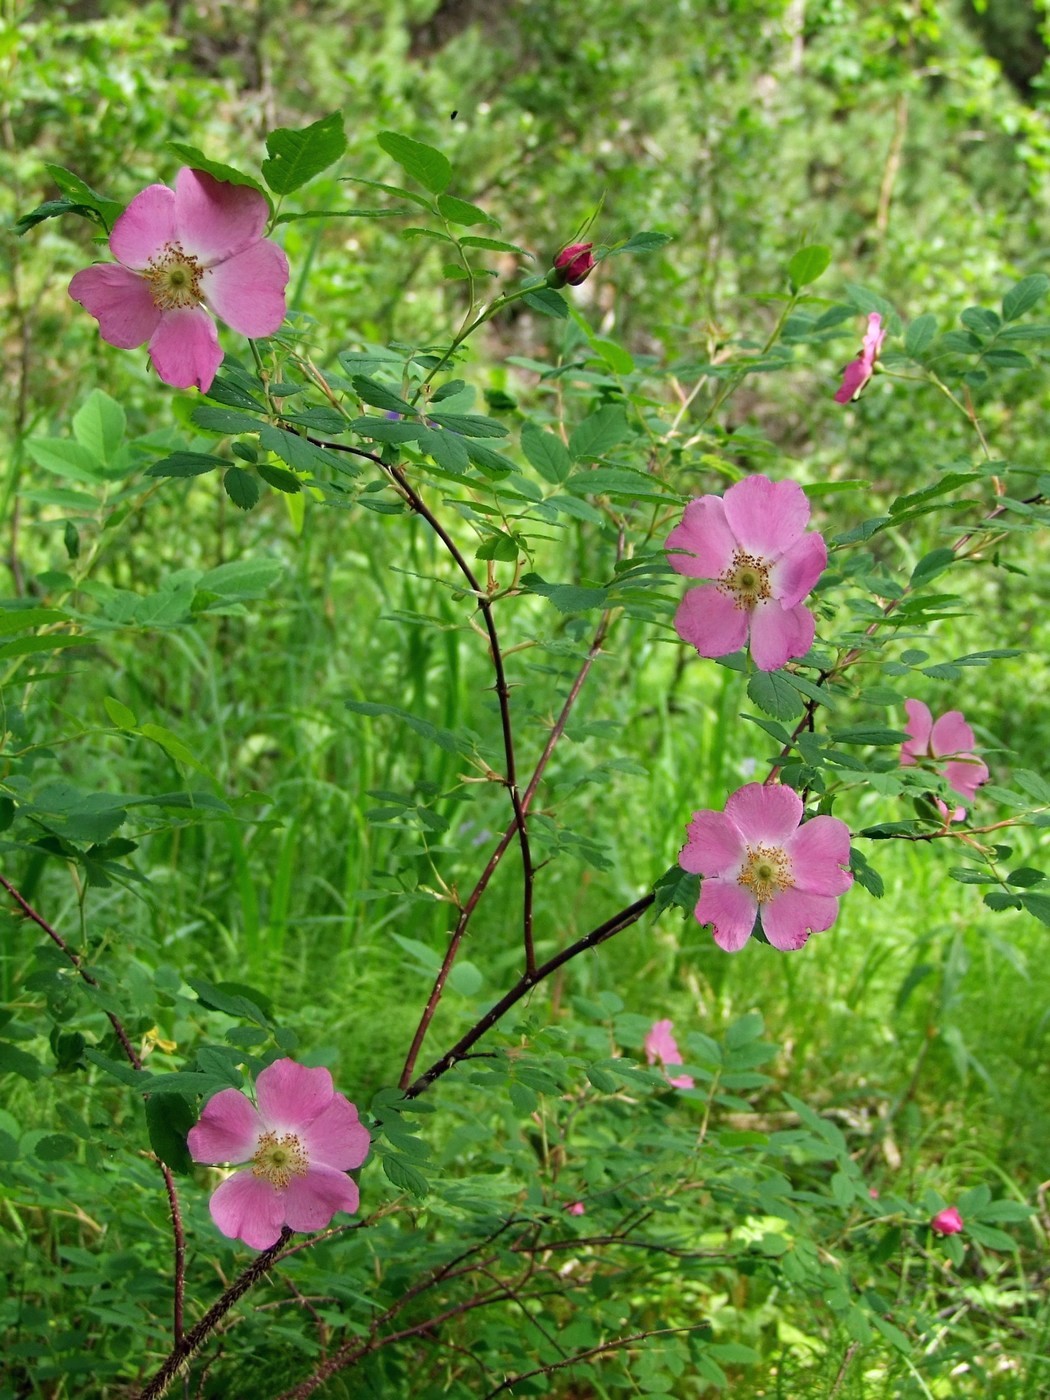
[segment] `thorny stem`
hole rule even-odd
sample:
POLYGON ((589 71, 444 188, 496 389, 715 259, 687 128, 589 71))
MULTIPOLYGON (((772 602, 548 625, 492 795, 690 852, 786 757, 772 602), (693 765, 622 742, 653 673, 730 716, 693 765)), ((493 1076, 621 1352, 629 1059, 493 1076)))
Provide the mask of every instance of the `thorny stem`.
MULTIPOLYGON (((155 1159, 164 1179, 172 1225, 174 1260, 173 1305, 173 1331, 177 1342, 183 1335, 185 1278, 185 1238, 178 1196, 173 1176, 168 1166, 159 1159, 155 1159)), ((82 980, 91 987, 98 988, 100 983, 84 966, 81 958, 66 941, 4 876, 0 874, 0 883, 26 916, 40 928, 64 954, 82 980)), ((110 1023, 127 1059, 134 1069, 140 1071, 144 1068, 142 1060, 132 1044, 124 1026, 115 1014, 107 1010, 105 1014, 110 1023)))
POLYGON ((701 1322, 679 1327, 649 1330, 616 1339, 584 1350, 551 1364, 509 1377, 485 1395, 483 1400, 490 1400, 528 1379, 549 1374, 565 1367, 579 1364, 594 1357, 609 1353, 652 1338, 691 1332, 706 1327, 707 1323, 701 1322))

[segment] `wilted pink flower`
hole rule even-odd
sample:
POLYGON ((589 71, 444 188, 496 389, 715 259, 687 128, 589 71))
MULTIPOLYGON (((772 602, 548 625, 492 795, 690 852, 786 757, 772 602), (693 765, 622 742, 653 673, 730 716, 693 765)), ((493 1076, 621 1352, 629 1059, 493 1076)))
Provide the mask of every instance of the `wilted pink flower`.
POLYGON ((553 261, 553 266, 557 275, 554 285, 578 285, 584 281, 596 265, 592 255, 593 243, 588 242, 568 245, 556 254, 553 261))
POLYGON ((757 668, 770 672, 810 650, 815 631, 814 618, 802 602, 816 583, 828 560, 825 542, 819 532, 805 530, 811 511, 802 488, 793 481, 776 482, 757 474, 732 485, 722 497, 707 494, 688 503, 681 523, 668 536, 669 558, 672 567, 685 576, 715 580, 687 592, 675 615, 675 629, 705 657, 718 658, 740 649, 748 641, 757 668))
POLYGON ((863 341, 860 355, 848 364, 843 373, 843 382, 834 396, 836 402, 844 404, 857 398, 874 374, 874 367, 887 332, 881 327, 881 317, 879 313, 870 313, 868 320, 868 329, 863 341))
MULTIPOLYGON (((977 789, 989 779, 989 769, 973 750, 975 739, 973 731, 959 710, 948 711, 934 722, 929 707, 919 700, 907 699, 904 705, 909 718, 904 730, 911 736, 902 746, 900 760, 903 766, 913 766, 922 759, 947 760, 943 767, 944 776, 951 788, 969 803, 974 800, 977 789)), ((960 821, 965 815, 965 808, 959 806, 951 813, 946 804, 938 799, 937 805, 947 820, 960 821)))
POLYGON ((581 1216, 586 1213, 586 1208, 584 1202, 580 1201, 576 1201, 571 1203, 567 1203, 564 1208, 566 1212, 574 1216, 581 1216))
POLYGON ((953 1206, 945 1209, 936 1214, 929 1222, 931 1229, 936 1233, 942 1235, 950 1235, 962 1232, 964 1227, 964 1222, 957 1208, 953 1206))
POLYGON ((207 173, 184 167, 178 171, 174 190, 162 184, 151 185, 134 198, 114 226, 109 245, 118 264, 97 264, 74 275, 68 293, 98 320, 103 339, 120 348, 134 348, 148 342, 149 356, 161 380, 175 387, 209 389, 222 358, 215 327, 206 306, 242 335, 255 338, 273 334, 284 320, 288 262, 277 244, 262 237, 268 217, 267 199, 255 189, 216 180, 207 173))
POLYGON ((257 1108, 236 1088, 222 1090, 208 1101, 198 1122, 187 1135, 193 1160, 210 1164, 243 1164, 241 1169, 222 1182, 210 1198, 211 1215, 219 1230, 229 1238, 239 1238, 254 1249, 264 1250, 276 1242, 284 1225, 296 1231, 313 1231, 325 1227, 337 1211, 355 1212, 359 1202, 358 1188, 345 1172, 362 1164, 370 1147, 369 1133, 359 1122, 356 1107, 334 1089, 331 1076, 326 1068, 309 1068, 283 1058, 264 1069, 255 1081, 257 1108))
POLYGON ((683 869, 704 876, 695 915, 699 922, 713 924, 715 941, 726 951, 737 952, 746 942, 760 913, 764 935, 774 947, 787 951, 803 947, 810 933, 829 929, 838 915, 837 899, 851 887, 852 877, 845 868, 850 856, 850 832, 843 821, 829 816, 818 816, 800 826, 804 806, 797 793, 787 786, 752 783, 737 790, 728 800, 724 812, 696 811, 688 828, 688 839, 678 858, 683 869))
POLYGON ((672 1076, 666 1073, 666 1066, 683 1064, 683 1059, 673 1035, 673 1022, 669 1019, 655 1021, 645 1040, 644 1045, 648 1063, 652 1065, 658 1063, 665 1067, 665 1074, 671 1086, 680 1089, 691 1089, 695 1087, 693 1078, 688 1075, 672 1076))

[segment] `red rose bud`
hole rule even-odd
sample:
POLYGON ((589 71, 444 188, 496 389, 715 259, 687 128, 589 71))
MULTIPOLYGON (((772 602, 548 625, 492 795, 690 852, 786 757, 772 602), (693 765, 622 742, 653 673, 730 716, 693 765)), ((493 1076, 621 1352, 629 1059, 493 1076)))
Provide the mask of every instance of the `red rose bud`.
POLYGON ((936 1233, 943 1235, 951 1235, 961 1232, 964 1227, 963 1219, 956 1207, 950 1207, 941 1211, 930 1220, 930 1228, 936 1233))
POLYGON ((553 268, 548 275, 548 284, 557 287, 567 284, 575 286, 583 282, 594 268, 596 264, 592 254, 593 243, 571 244, 561 250, 553 259, 553 268))

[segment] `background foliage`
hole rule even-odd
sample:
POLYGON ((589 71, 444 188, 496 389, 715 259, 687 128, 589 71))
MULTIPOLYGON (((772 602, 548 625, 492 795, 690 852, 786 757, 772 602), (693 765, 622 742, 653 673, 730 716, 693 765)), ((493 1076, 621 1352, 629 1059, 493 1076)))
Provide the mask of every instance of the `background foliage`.
MULTIPOLYGON (((119 1013, 150 1068, 240 1082, 239 1066, 276 1049, 332 1066, 339 1087, 384 1123, 361 1189, 368 1226, 298 1255, 243 1309, 193 1383, 201 1395, 276 1394, 354 1331, 420 1326, 321 1393, 488 1395, 511 1375, 558 1367, 515 1385, 514 1394, 997 1395, 1045 1394, 1048 1316, 1042 1288, 1047 1150, 1045 897, 1022 880, 999 889, 1025 909, 989 909, 951 843, 871 842, 884 896, 853 890, 836 927, 791 959, 754 946, 730 959, 673 906, 560 972, 501 1026, 498 1057, 466 1062, 402 1117, 390 1092, 446 941, 452 892, 469 890, 508 814, 498 785, 468 781, 473 751, 498 758, 499 726, 485 651, 432 533, 361 479, 321 501, 268 488, 248 513, 212 474, 186 481, 147 474, 165 452, 214 449, 189 395, 160 391, 141 354, 113 352, 65 294, 70 275, 101 252, 89 223, 68 216, 2 238, 5 610, 0 620, 5 735, 2 872, 87 959, 100 985, 86 987, 12 904, 3 917, 0 1138, 5 1396, 133 1395, 170 1345, 166 1204, 149 1150, 174 1154, 172 1122, 105 1071, 119 1056, 105 1012, 119 1013), (699 1089, 675 1096, 636 1062, 650 1022, 671 1015, 699 1089), (923 1222, 948 1201, 967 1219, 965 1241, 936 1242, 923 1222)), ((0 43, 0 213, 6 223, 60 194, 56 164, 119 204, 184 163, 169 142, 257 170, 267 131, 344 113, 346 156, 297 195, 301 210, 389 209, 393 199, 344 177, 397 183, 402 177, 375 135, 392 129, 441 148, 455 165, 455 195, 483 206, 541 271, 601 203, 595 232, 610 245, 644 228, 675 236, 648 256, 605 260, 561 320, 520 304, 482 332, 463 372, 482 412, 518 436, 523 421, 576 428, 627 391, 635 468, 651 445, 669 490, 598 503, 539 473, 539 490, 574 500, 542 528, 521 524, 540 583, 504 611, 520 743, 533 763, 600 614, 549 587, 603 588, 615 579, 617 524, 654 557, 681 499, 761 469, 810 486, 823 529, 846 534, 865 515, 889 522, 832 579, 823 622, 844 632, 991 503, 995 473, 1033 496, 1046 460, 1046 353, 1034 300, 1007 322, 1021 335, 991 344, 1006 289, 1045 268, 1049 140, 1042 92, 1044 7, 852 0, 470 3, 4 3, 0 43), (848 411, 830 397, 880 294, 906 325, 937 317, 943 370, 995 449, 986 470, 969 417, 902 360, 848 411), (827 245, 833 263, 760 372, 738 382, 719 368, 772 333, 797 248, 827 245), (889 506, 950 471, 960 472, 947 513, 889 506), (676 411, 703 372, 707 386, 678 440, 655 444, 658 406, 676 411)), ((779 748, 740 673, 687 658, 668 624, 677 592, 657 577, 619 581, 625 610, 577 707, 544 789, 537 951, 547 957, 638 896, 673 862, 687 818, 766 766, 779 748)), ((1019 532, 1000 558, 958 569, 862 696, 843 695, 840 726, 870 724, 879 684, 887 728, 899 729, 901 695, 964 707, 1012 812, 1045 804, 1038 771, 1046 748, 1046 550, 1019 532)), ((441 277, 446 253, 402 218, 350 217, 285 225, 297 330, 325 373, 389 374, 390 351, 445 340, 465 310, 463 281, 441 277)), ((516 974, 519 951, 503 925, 521 890, 508 861, 431 1028, 433 1056, 453 1042, 516 974)), ((180 1177, 198 1312, 245 1262, 211 1227, 201 1170, 180 1177)), ((505 585, 515 571, 498 543, 535 504, 497 500, 494 487, 454 507, 458 528, 505 585)), ((900 815, 875 781, 847 796, 853 829, 900 815)), ((1039 825, 1008 832, 998 874, 1039 865, 1039 825)), ((874 778, 895 768, 895 746, 857 748, 874 778)), ((489 253, 499 290, 515 286, 521 260, 489 253)))

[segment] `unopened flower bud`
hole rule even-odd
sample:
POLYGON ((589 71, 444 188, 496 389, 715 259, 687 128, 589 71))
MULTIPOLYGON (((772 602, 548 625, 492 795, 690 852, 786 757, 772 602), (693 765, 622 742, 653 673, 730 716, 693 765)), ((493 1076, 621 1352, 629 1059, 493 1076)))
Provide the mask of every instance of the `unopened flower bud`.
POLYGON ((930 1228, 936 1233, 942 1235, 950 1235, 962 1232, 964 1227, 963 1220, 957 1208, 953 1206, 945 1209, 936 1214, 930 1221, 930 1228))
POLYGON ((569 244, 554 257, 552 270, 547 274, 547 285, 554 287, 561 287, 567 284, 575 286, 583 282, 594 268, 596 264, 592 254, 593 243, 569 244))

